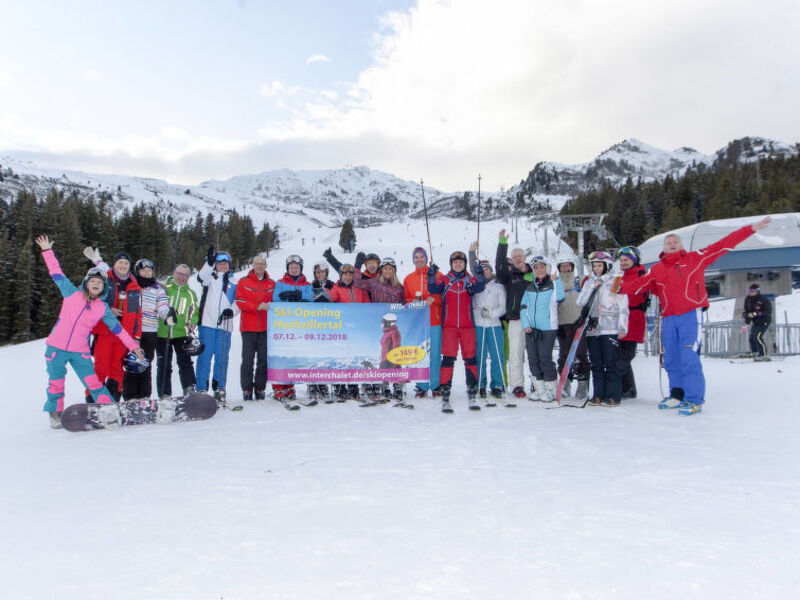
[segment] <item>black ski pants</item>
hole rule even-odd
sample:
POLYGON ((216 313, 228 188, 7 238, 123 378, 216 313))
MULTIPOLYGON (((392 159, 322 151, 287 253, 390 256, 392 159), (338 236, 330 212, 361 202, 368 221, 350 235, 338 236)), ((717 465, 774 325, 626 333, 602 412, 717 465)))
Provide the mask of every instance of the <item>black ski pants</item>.
MULTIPOLYGON (((558 373, 562 372, 573 341, 575 333, 578 328, 576 323, 559 325, 558 332, 559 351, 558 362, 558 373)), ((587 337, 584 333, 579 344, 571 369, 570 376, 574 373, 576 380, 589 380, 590 366, 586 341, 587 337)))
POLYGON ((557 330, 542 330, 534 329, 532 333, 525 333, 526 347, 531 374, 536 379, 547 381, 555 381, 557 378, 556 366, 553 360, 553 351, 555 342, 557 335, 557 330))
POLYGON ((765 337, 766 332, 770 324, 757 325, 759 324, 753 324, 750 326, 749 341, 751 351, 755 353, 759 356, 767 356, 767 351, 765 337))
POLYGON ((624 395, 630 392, 635 396, 637 392, 634 374, 631 363, 635 356, 637 351, 637 347, 638 343, 634 341, 619 341, 619 349, 618 372, 621 378, 621 392, 624 395))
POLYGON ((621 397, 621 378, 618 371, 618 365, 620 350, 617 335, 587 336, 587 344, 590 358, 593 383, 593 396, 601 399, 606 398, 612 398, 618 402, 621 397))
POLYGON ((141 334, 140 345, 145 354, 145 358, 151 363, 144 372, 140 373, 125 372, 123 378, 123 386, 122 395, 125 400, 136 399, 149 399, 152 391, 152 365, 155 354, 158 337, 156 332, 145 332, 141 334))
POLYGON ((182 349, 186 337, 170 338, 159 337, 156 349, 157 355, 157 388, 159 396, 166 395, 172 396, 172 363, 173 349, 177 360, 181 385, 183 389, 196 384, 195 373, 191 357, 182 349))
POLYGON ((267 332, 241 332, 242 338, 242 361, 240 369, 241 390, 246 391, 264 391, 267 383, 267 332), (254 360, 256 364, 254 376, 254 360))

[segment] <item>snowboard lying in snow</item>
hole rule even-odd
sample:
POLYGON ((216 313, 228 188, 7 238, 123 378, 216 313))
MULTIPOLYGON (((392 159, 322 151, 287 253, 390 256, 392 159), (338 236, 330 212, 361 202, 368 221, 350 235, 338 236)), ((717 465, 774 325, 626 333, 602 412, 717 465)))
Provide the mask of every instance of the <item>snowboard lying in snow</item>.
POLYGON ((217 410, 217 402, 213 396, 199 392, 186 397, 172 399, 168 401, 150 400, 134 400, 113 404, 76 404, 68 406, 61 415, 61 421, 63 428, 73 432, 112 428, 123 426, 156 423, 166 424, 179 421, 204 420, 213 417, 217 410))

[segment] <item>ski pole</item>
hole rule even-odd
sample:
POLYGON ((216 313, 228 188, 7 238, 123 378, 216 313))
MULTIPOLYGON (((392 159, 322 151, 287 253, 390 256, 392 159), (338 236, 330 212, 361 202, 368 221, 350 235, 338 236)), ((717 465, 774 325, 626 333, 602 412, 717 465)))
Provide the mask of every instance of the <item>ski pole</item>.
MULTIPOLYGON (((171 351, 172 347, 171 344, 173 329, 173 325, 168 325, 168 335, 164 352, 162 359, 163 361, 163 371, 161 379, 161 390, 158 395, 161 396, 166 391, 167 374, 171 366, 171 351)), ((170 389, 170 396, 172 395, 170 389)))
MULTIPOLYGON (((507 376, 504 369, 500 365, 501 374, 504 386, 504 394, 506 398, 508 394, 508 387, 507 376)), ((499 345, 496 337, 496 333, 493 329, 492 338, 494 342, 497 360, 498 360, 498 365, 501 361, 501 357, 499 351, 499 345)))
POLYGON ((479 366, 478 375, 478 379, 477 383, 479 388, 483 374, 483 371, 485 360, 484 356, 486 327, 482 327, 481 343, 480 347, 480 351, 478 354, 478 358, 480 362, 479 366))
POLYGON ((434 263, 433 257, 432 248, 428 218, 427 208, 424 191, 424 183, 422 179, 420 181, 421 187, 423 204, 425 220, 428 242, 429 246, 429 257, 430 263, 434 263))

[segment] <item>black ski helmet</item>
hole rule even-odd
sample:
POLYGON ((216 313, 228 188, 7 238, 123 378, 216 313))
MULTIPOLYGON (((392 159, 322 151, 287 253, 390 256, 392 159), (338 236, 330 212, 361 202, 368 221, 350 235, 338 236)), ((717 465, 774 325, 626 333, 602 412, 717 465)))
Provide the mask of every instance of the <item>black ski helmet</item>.
POLYGON ((205 348, 204 344, 199 338, 194 335, 187 335, 184 340, 182 344, 183 351, 189 356, 197 356, 203 352, 205 348))
POLYGON ((124 370, 131 373, 136 373, 138 374, 143 373, 150 367, 150 363, 147 359, 138 357, 135 353, 129 352, 126 356, 123 363, 124 370))
POLYGON ((381 260, 379 256, 375 253, 369 253, 365 255, 364 263, 365 265, 367 261, 373 260, 378 261, 379 265, 381 261, 381 260))

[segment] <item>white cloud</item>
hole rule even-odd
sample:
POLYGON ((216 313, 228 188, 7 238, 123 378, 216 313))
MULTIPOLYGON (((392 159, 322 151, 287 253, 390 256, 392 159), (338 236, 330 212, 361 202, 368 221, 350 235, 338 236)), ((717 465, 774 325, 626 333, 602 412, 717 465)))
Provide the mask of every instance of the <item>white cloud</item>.
POLYGON ((248 121, 252 135, 206 136, 205 122, 181 121, 193 134, 168 124, 150 138, 139 134, 110 139, 77 132, 35 130, 15 124, 12 136, 0 116, 0 139, 22 148, 105 157, 110 164, 151 165, 148 174, 176 179, 170 168, 190 180, 279 167, 322 168, 364 163, 415 180, 422 176, 441 189, 464 189, 481 171, 486 190, 516 183, 538 161, 584 162, 615 142, 631 136, 668 149, 688 144, 706 153, 741 135, 763 135, 791 142, 800 140, 800 120, 796 119, 796 100, 800 95, 800 65, 796 59, 800 6, 795 0, 765 0, 756 6, 749 0, 609 0, 603 3, 586 0, 421 0, 410 11, 388 13, 373 40, 373 62, 353 80, 315 89, 289 81, 272 80, 259 86, 263 109, 260 122, 248 121))
POLYGON ((330 62, 331 59, 327 56, 322 54, 313 54, 306 59, 306 65, 311 64, 317 62, 330 62))

